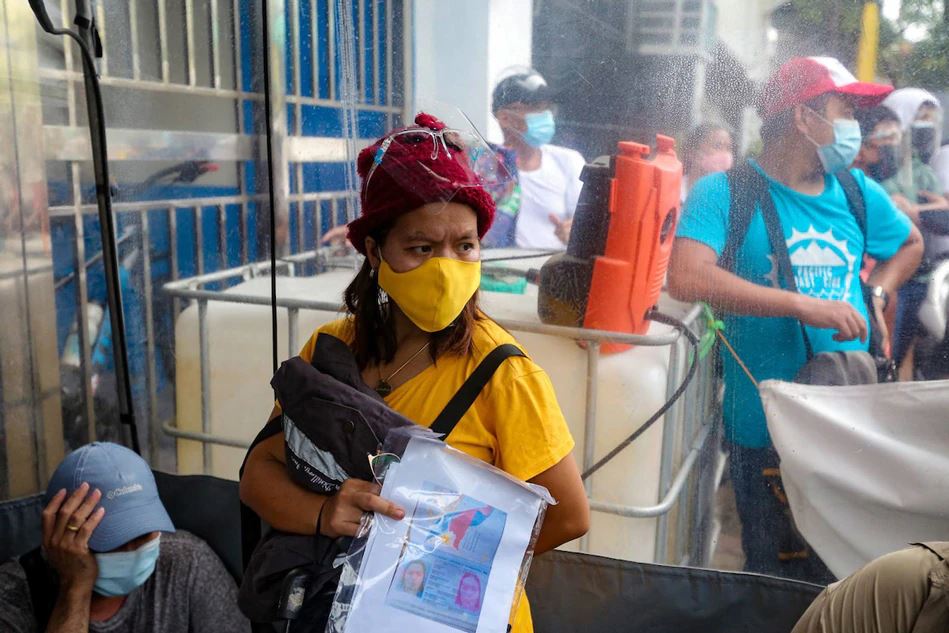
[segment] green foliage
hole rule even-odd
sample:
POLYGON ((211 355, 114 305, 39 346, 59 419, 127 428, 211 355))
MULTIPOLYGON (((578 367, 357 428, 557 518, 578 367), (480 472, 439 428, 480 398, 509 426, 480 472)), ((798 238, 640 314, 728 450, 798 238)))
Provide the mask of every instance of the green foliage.
POLYGON ((940 24, 940 27, 932 29, 928 38, 918 43, 913 47, 906 64, 904 77, 900 81, 905 85, 919 86, 932 90, 943 90, 949 88, 949 27, 940 24))
POLYGON ((938 2, 931 0, 902 0, 900 18, 894 23, 886 23, 886 29, 896 37, 884 39, 881 26, 880 70, 898 86, 916 86, 934 90, 943 90, 949 88, 949 0, 938 2), (927 35, 923 40, 913 43, 906 40, 905 35, 909 27, 925 27, 927 35))
POLYGON ((865 0, 792 0, 789 4, 796 23, 795 28, 799 36, 803 36, 819 46, 815 53, 830 54, 840 59, 847 65, 852 65, 856 57, 856 51, 861 29, 862 13, 865 0))
MULTIPOLYGON (((899 19, 895 21, 881 20, 879 44, 879 72, 899 86, 918 86, 933 90, 949 89, 949 0, 902 0, 899 19), (926 29, 927 37, 916 43, 905 40, 907 31, 921 26, 926 29)), ((811 43, 806 54, 832 54, 849 66, 854 64, 861 31, 863 8, 866 0, 790 0, 785 7, 788 21, 783 25, 797 37, 811 43)))

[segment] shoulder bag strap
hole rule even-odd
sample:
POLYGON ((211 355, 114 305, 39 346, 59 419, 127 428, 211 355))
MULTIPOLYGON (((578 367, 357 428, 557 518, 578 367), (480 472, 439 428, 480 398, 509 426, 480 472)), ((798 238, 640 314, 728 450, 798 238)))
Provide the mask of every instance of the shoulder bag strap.
POLYGON ((442 435, 445 441, 457 424, 467 412, 478 396, 491 379, 496 371, 507 358, 526 355, 517 346, 510 344, 504 344, 497 347, 485 357, 441 412, 431 426, 431 430, 442 435))

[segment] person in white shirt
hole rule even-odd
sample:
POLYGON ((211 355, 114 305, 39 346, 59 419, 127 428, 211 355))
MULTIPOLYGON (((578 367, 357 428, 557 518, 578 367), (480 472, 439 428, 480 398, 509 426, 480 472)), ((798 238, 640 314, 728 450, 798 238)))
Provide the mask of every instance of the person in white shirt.
POLYGON ((504 146, 516 152, 521 199, 516 219, 515 242, 520 248, 563 249, 568 242, 573 217, 582 186, 580 176, 586 160, 575 150, 550 144, 556 130, 552 105, 552 94, 544 78, 536 70, 509 76, 498 83, 493 92, 492 110, 504 134, 504 146))

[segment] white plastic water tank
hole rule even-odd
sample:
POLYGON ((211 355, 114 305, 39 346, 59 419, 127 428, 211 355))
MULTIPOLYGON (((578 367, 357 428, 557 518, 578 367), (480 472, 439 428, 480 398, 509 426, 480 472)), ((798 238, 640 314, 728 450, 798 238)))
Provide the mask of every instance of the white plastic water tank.
MULTIPOLYGON (((273 393, 269 385, 272 374, 271 307, 221 301, 210 301, 207 307, 208 357, 210 381, 209 388, 209 433, 251 442, 267 420, 273 406, 273 393)), ((179 315, 176 325, 176 418, 179 429, 202 432, 201 377, 199 359, 198 304, 193 302, 179 315)), ((354 274, 350 271, 335 271, 313 277, 277 278, 277 296, 340 302, 343 290, 354 274)), ((299 311, 297 348, 290 354, 287 309, 278 309, 278 357, 282 361, 297 353, 314 329, 341 316, 337 312, 299 311)), ((245 450, 215 445, 211 449, 211 474, 236 480, 245 450)), ((203 471, 202 446, 198 442, 183 440, 178 442, 178 472, 194 473, 203 471)), ((221 293, 230 296, 245 295, 270 298, 270 277, 259 277, 237 285, 221 293)))
MULTIPOLYGON (((272 394, 268 385, 271 374, 270 307, 213 302, 208 305, 210 389, 210 433, 251 440, 261 427, 271 410, 272 394)), ((669 347, 640 347, 622 353, 600 356, 597 378, 598 393, 595 456, 599 458, 623 440, 666 401, 669 347)), ((583 462, 588 353, 574 341, 555 336, 514 331, 515 335, 535 361, 549 373, 577 446, 574 454, 579 464, 583 462)), ((592 478, 592 498, 600 502, 624 505, 655 505, 658 501, 663 424, 661 420, 592 478)), ((655 553, 657 519, 626 518, 595 511, 585 549, 591 553, 632 560, 652 561, 655 553)), ((178 426, 183 429, 201 431, 201 413, 197 305, 190 305, 179 317, 176 332, 178 426)), ((330 302, 338 301, 353 272, 337 271, 309 278, 277 279, 280 296, 301 297, 330 302)), ((483 291, 482 304, 486 313, 499 320, 537 323, 537 287, 529 285, 524 295, 483 291)), ((216 445, 212 450, 213 474, 235 479, 244 451, 216 445)), ((203 451, 197 442, 181 440, 177 446, 180 472, 201 472, 203 451)), ((316 327, 339 316, 330 312, 301 312, 299 318, 299 346, 316 327)), ((269 278, 260 278, 233 287, 224 293, 269 296, 269 278)), ((280 358, 287 357, 287 311, 279 310, 280 358)), ((650 334, 669 332, 665 325, 652 324, 650 334)))
MULTIPOLYGON (((597 394, 594 459, 598 459, 610 451, 645 421, 665 402, 669 356, 669 347, 638 347, 625 352, 599 356, 596 388, 597 394)), ((512 332, 536 362, 550 375, 560 404, 576 442, 575 457, 582 469, 585 442, 588 352, 572 340, 554 336, 521 332, 512 332)), ((592 477, 591 498, 599 502, 629 506, 651 506, 658 502, 663 421, 661 420, 592 477)), ((601 512, 593 512, 585 549, 590 553, 629 560, 652 561, 655 553, 657 519, 626 518, 601 512)), ((482 293, 482 303, 486 312, 496 319, 537 323, 537 286, 528 286, 526 294, 482 293)), ((661 334, 669 331, 667 326, 652 324, 649 334, 661 334)), ((580 542, 575 542, 568 549, 576 549, 580 542)))

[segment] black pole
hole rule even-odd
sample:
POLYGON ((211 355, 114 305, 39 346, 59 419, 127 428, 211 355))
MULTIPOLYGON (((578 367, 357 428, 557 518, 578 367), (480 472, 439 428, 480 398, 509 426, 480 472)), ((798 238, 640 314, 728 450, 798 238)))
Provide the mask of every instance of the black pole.
MULTIPOLYGON (((263 53, 264 102, 265 114, 266 151, 268 167, 269 217, 269 237, 271 289, 272 345, 272 362, 273 372, 276 373, 279 364, 278 347, 278 322, 276 276, 276 197, 274 187, 274 180, 275 167, 273 157, 273 142, 271 126, 272 117, 270 60, 271 50, 269 36, 270 19, 268 5, 269 0, 261 0, 262 7, 263 53)), ((283 81, 282 77, 277 79, 283 81)))
POLYGON ((101 45, 95 25, 93 9, 89 0, 76 0, 75 25, 85 48, 82 55, 85 93, 90 131, 103 262, 112 335, 112 343, 120 422, 128 428, 132 450, 141 455, 141 449, 132 401, 122 294, 117 252, 115 223, 111 196, 104 110, 97 72, 91 53, 101 56, 101 45))

